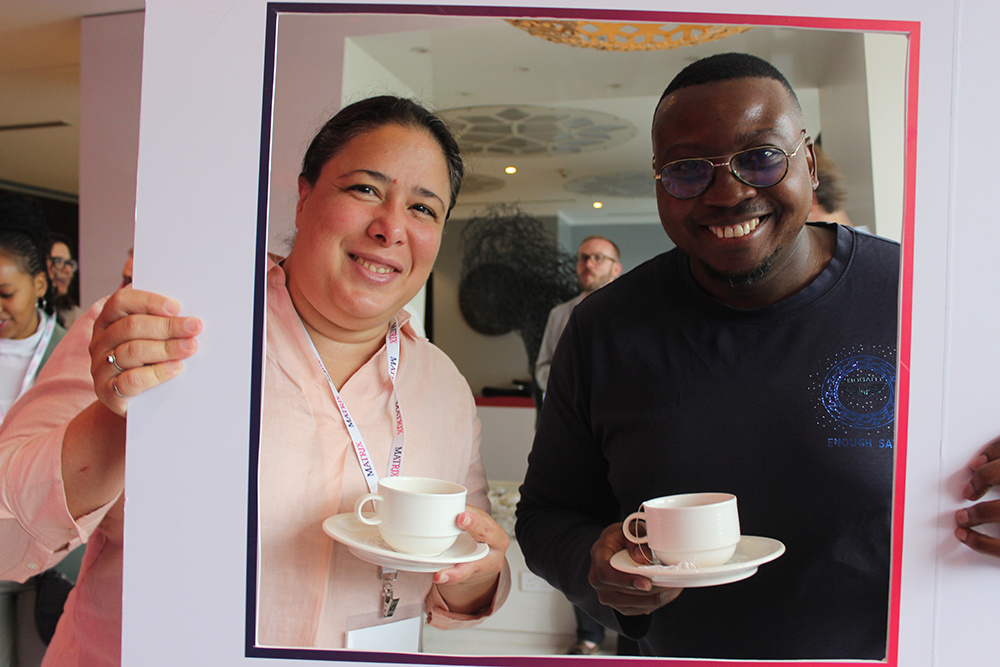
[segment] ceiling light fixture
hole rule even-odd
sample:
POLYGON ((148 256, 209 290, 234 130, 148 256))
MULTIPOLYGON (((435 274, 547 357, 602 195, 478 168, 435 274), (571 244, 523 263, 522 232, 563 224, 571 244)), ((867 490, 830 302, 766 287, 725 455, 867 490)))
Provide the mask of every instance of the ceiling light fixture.
POLYGON ((566 44, 578 47, 617 51, 632 51, 670 49, 714 41, 751 30, 751 26, 735 26, 647 23, 612 23, 583 21, 527 20, 507 19, 508 23, 533 35, 555 43, 566 44))
POLYGON ((594 209, 599 209, 603 207, 603 203, 599 201, 595 201, 592 205, 594 209))
POLYGON ((515 174, 517 171, 516 167, 512 166, 509 166, 504 169, 505 173, 510 174, 515 174))

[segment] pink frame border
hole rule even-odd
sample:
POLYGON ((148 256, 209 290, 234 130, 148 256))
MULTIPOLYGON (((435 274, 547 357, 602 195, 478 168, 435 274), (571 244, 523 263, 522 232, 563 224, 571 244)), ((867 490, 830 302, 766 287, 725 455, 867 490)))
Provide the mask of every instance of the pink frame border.
MULTIPOLYGON (((673 658, 629 658, 599 657, 600 664, 616 667, 670 665, 680 667, 724 667, 733 665, 827 667, 880 664, 898 667, 903 532, 911 353, 913 265, 920 33, 921 23, 917 21, 737 14, 695 13, 664 11, 462 6, 272 3, 269 10, 277 12, 325 13, 414 14, 453 16, 487 16, 501 18, 530 18, 628 20, 648 22, 747 25, 905 34, 908 38, 906 87, 904 193, 897 360, 898 385, 897 392, 892 554, 887 655, 885 662, 855 661, 740 661, 673 658)), ((568 656, 458 656, 434 654, 403 654, 359 652, 347 650, 254 649, 248 650, 248 655, 322 660, 457 665, 519 665, 527 667, 541 667, 580 659, 568 656)))

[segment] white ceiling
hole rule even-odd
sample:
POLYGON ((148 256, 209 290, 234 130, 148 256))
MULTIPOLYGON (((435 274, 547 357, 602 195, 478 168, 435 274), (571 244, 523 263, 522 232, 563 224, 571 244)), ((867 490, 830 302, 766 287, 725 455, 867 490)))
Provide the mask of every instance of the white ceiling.
MULTIPOLYGON (((581 108, 613 115, 635 125, 634 138, 620 146, 573 155, 519 158, 515 177, 502 172, 510 159, 474 155, 469 163, 475 173, 505 180, 503 189, 464 197, 456 214, 462 215, 493 201, 520 202, 537 214, 561 214, 569 220, 655 221, 652 179, 647 197, 605 197, 602 211, 593 210, 594 196, 565 187, 580 178, 614 179, 621 174, 646 170, 651 154, 648 131, 653 105, 670 78, 687 63, 711 53, 736 50, 754 53, 774 62, 798 89, 817 89, 829 74, 825 69, 845 36, 841 33, 810 30, 760 27, 714 43, 661 51, 620 53, 553 44, 515 28, 498 19, 415 17, 413 26, 354 37, 356 47, 436 109, 484 105, 513 104, 581 108)), ((80 16, 142 9, 142 0, 6 0, 0 10, 0 126, 65 121, 65 127, 0 131, 0 181, 69 194, 78 193, 80 16)), ((309 17, 321 23, 342 20, 336 15, 309 17)))
POLYGON ((461 194, 454 216, 467 217, 491 203, 518 203, 535 215, 558 215, 569 224, 616 223, 657 223, 652 175, 649 129, 655 103, 673 75, 690 62, 711 54, 728 51, 750 51, 778 65, 800 93, 811 133, 819 132, 818 88, 832 74, 826 70, 849 41, 856 50, 860 41, 844 32, 761 27, 716 42, 659 51, 614 52, 552 43, 515 27, 500 18, 379 14, 283 14, 278 31, 272 163, 271 226, 280 237, 291 224, 299 159, 310 135, 343 103, 386 92, 414 96, 448 117, 448 109, 484 106, 511 105, 583 110, 620 119, 635 127, 630 139, 615 145, 576 154, 503 157, 479 153, 465 153, 471 172, 503 187, 461 194), (639 172, 647 181, 645 196, 601 196, 574 185, 582 179, 611 183, 639 172), (509 176, 503 169, 515 165, 517 173, 509 176), (592 205, 598 198, 604 206, 598 211, 592 205), (339 44, 347 37, 346 57, 339 44))

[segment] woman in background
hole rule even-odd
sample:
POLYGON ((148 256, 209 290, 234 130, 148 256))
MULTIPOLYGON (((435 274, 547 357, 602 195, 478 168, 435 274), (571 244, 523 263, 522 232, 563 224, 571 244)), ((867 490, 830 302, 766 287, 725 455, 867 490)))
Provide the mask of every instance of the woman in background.
POLYGON ((67 330, 75 322, 82 312, 80 307, 69 293, 71 284, 77 272, 78 266, 77 260, 73 259, 68 240, 60 235, 52 235, 51 246, 48 255, 48 274, 53 287, 55 311, 58 322, 67 330))
POLYGON ((16 400, 34 384, 37 375, 65 333, 65 329, 58 324, 52 312, 51 290, 46 267, 48 240, 44 229, 3 207, 0 211, 0 421, 16 400))
MULTIPOLYGON (((54 292, 51 288, 46 267, 49 242, 40 210, 32 200, 19 195, 8 195, 0 199, 0 422, 4 419, 11 407, 34 383, 38 374, 65 333, 53 314, 51 297, 54 292)), ((36 592, 35 614, 38 628, 44 628, 43 642, 48 640, 61 612, 61 604, 70 585, 58 575, 53 574, 36 578, 26 584, 0 581, 0 622, 4 636, 18 636, 26 645, 35 632, 19 626, 11 612, 18 597, 34 588, 36 592), (46 599, 54 595, 55 605, 50 611, 46 605, 37 605, 38 596, 44 585, 46 599)), ((1 647, 0 651, 18 651, 18 655, 27 655, 30 649, 19 644, 15 647, 1 647)))

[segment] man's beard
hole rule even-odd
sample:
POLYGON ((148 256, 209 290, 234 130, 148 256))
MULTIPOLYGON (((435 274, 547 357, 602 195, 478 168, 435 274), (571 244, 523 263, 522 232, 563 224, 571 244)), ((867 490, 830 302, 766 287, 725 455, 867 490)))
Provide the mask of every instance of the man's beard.
POLYGON ((768 257, 760 264, 747 272, 736 274, 718 271, 706 263, 702 264, 708 276, 715 281, 726 284, 733 288, 744 288, 749 287, 763 280, 769 273, 772 267, 773 260, 781 250, 780 246, 768 257))
POLYGON ((591 274, 591 279, 586 286, 581 285, 581 288, 588 293, 595 291, 610 282, 610 275, 604 276, 606 275, 591 274))

